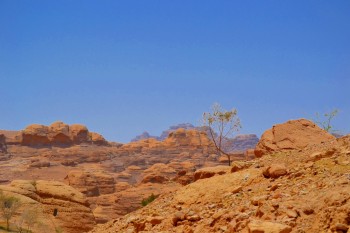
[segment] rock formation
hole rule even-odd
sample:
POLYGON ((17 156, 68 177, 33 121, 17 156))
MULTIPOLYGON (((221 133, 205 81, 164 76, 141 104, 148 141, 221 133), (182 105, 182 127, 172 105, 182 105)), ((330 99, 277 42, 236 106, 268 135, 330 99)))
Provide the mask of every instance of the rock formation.
POLYGON ((341 138, 307 146, 300 150, 287 151, 283 148, 272 156, 267 155, 260 158, 247 162, 234 163, 231 172, 222 167, 198 170, 195 175, 205 178, 182 187, 176 191, 159 196, 156 200, 145 207, 122 217, 96 227, 89 233, 136 232, 202 232, 209 233, 224 232, 229 233, 242 232, 274 232, 278 233, 299 232, 311 232, 348 233, 350 228, 350 135, 341 138))
MULTIPOLYGON (((1 185, 0 188, 5 195, 16 197, 20 199, 21 209, 17 212, 22 213, 29 210, 33 213, 37 214, 38 219, 41 223, 40 225, 36 226, 34 232, 57 232, 60 228, 63 232, 72 233, 87 232, 93 228, 95 224, 95 220, 86 198, 83 194, 71 187, 62 183, 54 181, 47 181, 39 180, 35 181, 25 180, 14 180, 8 186, 1 185)), ((19 219, 20 215, 15 217, 19 219)))
POLYGON ((286 122, 286 123, 274 125, 271 129, 265 131, 256 147, 255 152, 255 156, 260 157, 265 154, 272 153, 278 151, 282 151, 298 149, 303 149, 309 145, 323 143, 331 140, 335 140, 335 137, 322 129, 312 122, 305 119, 300 119, 298 120, 291 120, 286 122))
MULTIPOLYGON (((203 167, 214 166, 226 163, 217 156, 216 151, 211 141, 204 132, 195 129, 187 130, 180 128, 171 132, 165 140, 161 141, 151 138, 126 144, 110 143, 106 142, 102 136, 88 131, 87 127, 80 125, 68 125, 61 122, 55 122, 49 126, 37 125, 31 125, 22 131, 7 133, 5 138, 12 142, 7 146, 8 156, 0 164, 4 168, 0 174, 0 183, 8 184, 13 180, 23 179, 36 180, 43 179, 64 182, 86 195, 89 202, 97 223, 104 223, 114 218, 120 217, 130 212, 140 208, 142 199, 152 194, 157 195, 174 191, 184 185, 194 182, 194 172, 203 167)), ((242 156, 234 159, 244 159, 242 156)))
POLYGON ((138 135, 130 141, 133 142, 134 142, 147 139, 153 138, 158 140, 160 138, 156 136, 152 136, 146 131, 142 133, 143 134, 138 135))
POLYGON ((60 146, 67 147, 73 145, 77 145, 85 143, 87 144, 104 145, 108 145, 108 142, 104 139, 102 135, 93 132, 89 132, 86 126, 78 124, 68 125, 62 122, 55 122, 49 126, 42 125, 38 124, 33 124, 26 127, 23 131, 19 132, 16 138, 12 144, 19 144, 25 146, 37 147, 54 146, 60 146))

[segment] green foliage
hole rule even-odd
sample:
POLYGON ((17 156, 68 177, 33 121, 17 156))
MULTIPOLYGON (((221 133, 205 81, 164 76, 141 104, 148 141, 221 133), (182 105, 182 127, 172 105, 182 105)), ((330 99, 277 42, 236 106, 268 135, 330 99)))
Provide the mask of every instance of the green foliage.
POLYGON ((323 114, 322 117, 321 117, 319 113, 316 113, 316 117, 315 121, 321 128, 330 133, 335 132, 337 131, 333 129, 332 122, 333 118, 338 115, 338 109, 334 109, 334 110, 328 113, 323 114))
POLYGON ((145 206, 154 201, 159 195, 154 195, 153 192, 150 196, 142 200, 141 203, 142 206, 145 206))

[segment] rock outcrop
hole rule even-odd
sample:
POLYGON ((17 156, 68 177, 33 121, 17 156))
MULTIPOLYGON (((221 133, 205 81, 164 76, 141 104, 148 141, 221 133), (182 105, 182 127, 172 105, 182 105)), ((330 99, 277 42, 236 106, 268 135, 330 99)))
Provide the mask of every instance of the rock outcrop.
POLYGON ((274 125, 271 129, 265 131, 255 149, 255 155, 258 157, 271 153, 278 151, 285 151, 299 149, 303 149, 310 145, 323 143, 332 140, 337 139, 332 135, 318 127, 317 125, 310 121, 305 119, 300 119, 298 120, 291 120, 286 122, 286 123, 274 125))
POLYGON ((115 181, 112 175, 106 173, 98 172, 92 173, 94 172, 89 172, 78 170, 73 170, 68 173, 65 179, 65 183, 75 188, 84 194, 88 197, 98 196, 105 194, 110 194, 115 192, 115 181))
MULTIPOLYGON (((93 228, 95 224, 95 220, 86 198, 84 195, 73 188, 60 182, 39 180, 35 181, 21 180, 16 180, 11 182, 11 184, 4 186, 5 185, 0 186, 0 190, 2 190, 5 195, 19 198, 21 203, 21 209, 17 212, 22 213, 27 210, 30 210, 38 214, 38 219, 42 224, 37 226, 34 232, 57 232, 60 228, 63 232, 72 233, 87 232, 93 228)), ((14 216, 19 219, 21 216, 14 216)))
POLYGON ((55 122, 49 126, 34 124, 30 125, 18 134, 17 138, 18 144, 26 146, 38 147, 45 146, 68 146, 77 145, 85 143, 87 144, 104 145, 108 145, 108 142, 104 139, 102 135, 93 132, 89 132, 86 126, 78 124, 68 125, 62 122, 55 122))

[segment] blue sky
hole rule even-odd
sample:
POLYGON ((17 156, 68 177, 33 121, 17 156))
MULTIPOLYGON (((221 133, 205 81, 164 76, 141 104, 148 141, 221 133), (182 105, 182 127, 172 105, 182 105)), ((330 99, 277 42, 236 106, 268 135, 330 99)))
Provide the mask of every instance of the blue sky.
POLYGON ((109 140, 126 142, 136 135, 146 130, 157 136, 170 125, 186 122, 198 124, 204 111, 209 111, 213 102, 219 102, 225 108, 237 108, 243 125, 242 133, 255 133, 259 135, 274 124, 297 118, 313 118, 316 112, 324 113, 336 108, 341 111, 334 121, 334 127, 345 133, 350 133, 350 1, 310 1, 207 1, 203 0, 95 1, 38 1, 0 0, 0 128, 19 130, 32 123, 50 124, 58 119, 68 123, 83 123, 91 130, 101 133, 109 140))

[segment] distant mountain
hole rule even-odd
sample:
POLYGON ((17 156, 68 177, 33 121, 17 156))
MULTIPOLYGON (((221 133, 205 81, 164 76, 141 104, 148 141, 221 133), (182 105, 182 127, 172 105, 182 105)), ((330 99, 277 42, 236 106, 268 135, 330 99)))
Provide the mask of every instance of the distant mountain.
POLYGON ((133 142, 145 139, 154 138, 160 141, 162 141, 166 139, 171 132, 175 131, 180 128, 189 129, 200 129, 200 127, 196 127, 189 123, 181 123, 181 124, 170 126, 169 129, 163 131, 161 135, 159 136, 153 136, 151 135, 146 131, 132 139, 131 142, 133 142))
POLYGON ((225 150, 228 152, 243 152, 247 150, 247 149, 251 149, 255 148, 255 147, 259 141, 259 138, 254 134, 241 134, 243 135, 238 135, 236 136, 232 139, 227 140, 224 145, 225 145, 225 150))
POLYGON ((142 134, 138 135, 130 141, 132 142, 136 142, 137 141, 151 138, 155 138, 155 139, 159 140, 159 137, 150 135, 147 131, 144 131, 142 134))

